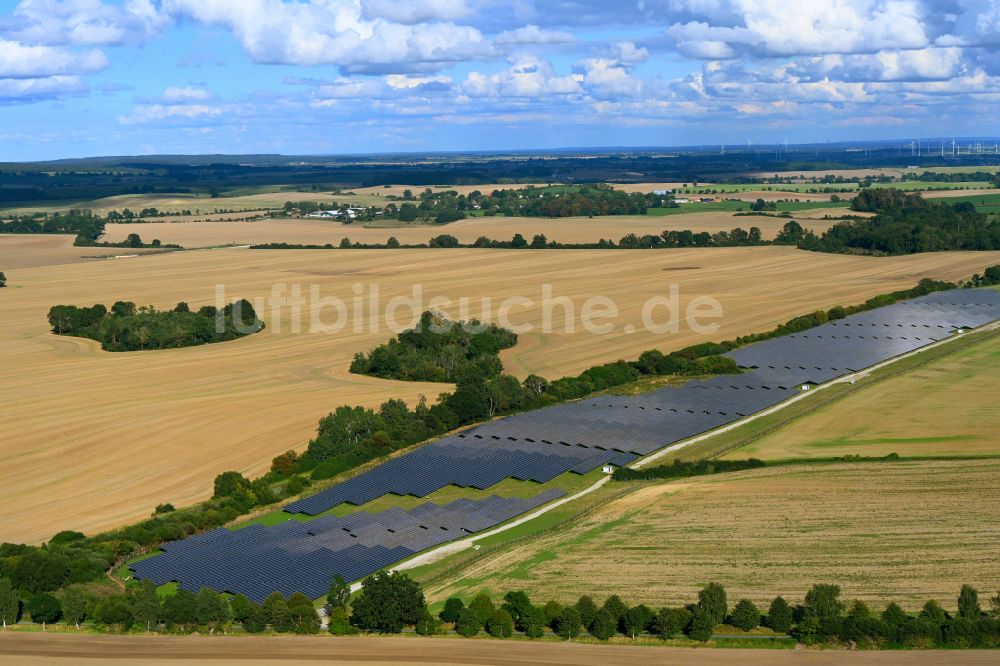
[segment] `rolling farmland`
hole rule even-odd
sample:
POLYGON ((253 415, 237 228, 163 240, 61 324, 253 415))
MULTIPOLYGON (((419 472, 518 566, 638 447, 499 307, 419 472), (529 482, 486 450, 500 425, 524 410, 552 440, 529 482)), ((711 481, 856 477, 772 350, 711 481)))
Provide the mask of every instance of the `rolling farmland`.
POLYGON ((688 603, 709 580, 725 584, 731 599, 745 597, 764 607, 777 593, 798 601, 814 583, 837 581, 847 599, 859 598, 876 607, 892 599, 914 609, 933 597, 953 611, 954 598, 963 582, 989 589, 995 583, 997 555, 1000 550, 1000 522, 993 508, 1000 499, 1000 461, 995 460, 799 465, 717 475, 652 485, 605 504, 569 525, 487 555, 440 583, 429 585, 429 596, 436 601, 458 593, 468 597, 481 590, 524 589, 534 598, 572 601, 585 592, 599 598, 616 593, 631 601, 656 605, 688 603))
MULTIPOLYGON (((542 283, 553 284, 553 292, 579 301, 597 292, 614 298, 620 310, 617 334, 563 333, 559 307, 553 320, 556 332, 523 334, 520 345, 503 353, 507 370, 521 376, 534 372, 556 377, 655 347, 670 350, 707 337, 688 332, 666 338, 643 331, 624 334, 623 323, 639 323, 642 302, 678 282, 684 303, 696 295, 713 294, 723 306, 726 314, 712 340, 758 331, 814 308, 858 302, 874 294, 910 286, 925 275, 957 280, 1000 260, 998 253, 943 253, 881 259, 805 253, 784 247, 639 252, 423 250, 375 251, 249 251, 236 249, 190 252, 9 271, 0 336, 4 341, 2 376, 10 395, 1 418, 9 456, 18 463, 0 472, 0 499, 8 509, 3 539, 38 541, 65 527, 94 531, 146 516, 158 502, 190 503, 206 496, 215 473, 232 468, 252 475, 265 470, 274 455, 307 442, 319 417, 341 403, 375 405, 394 396, 413 402, 421 393, 433 397, 447 386, 388 381, 348 374, 347 367, 353 354, 389 337, 391 333, 345 330, 336 335, 292 333, 287 309, 274 318, 267 309, 257 308, 269 328, 263 333, 233 343, 153 352, 109 354, 90 341, 52 336, 44 316, 55 303, 85 304, 125 299, 166 308, 184 299, 194 307, 213 302, 214 284, 224 283, 231 297, 264 297, 275 283, 317 284, 323 293, 349 299, 353 283, 378 283, 383 300, 409 293, 413 281, 423 282, 425 296, 492 296, 496 302, 515 293, 538 299, 542 283), (36 416, 40 409, 54 415, 40 428, 36 416)), ((513 312, 514 322, 541 323, 541 306, 513 312)))

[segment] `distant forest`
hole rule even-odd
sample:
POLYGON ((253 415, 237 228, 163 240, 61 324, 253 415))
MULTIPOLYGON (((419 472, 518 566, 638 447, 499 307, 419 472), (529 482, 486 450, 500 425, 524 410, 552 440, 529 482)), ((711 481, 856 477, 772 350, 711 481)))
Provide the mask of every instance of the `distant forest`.
POLYGON ((98 304, 88 308, 68 305, 58 305, 51 308, 47 318, 55 334, 89 338, 101 342, 103 350, 118 352, 187 347, 236 339, 263 329, 263 322, 258 319, 251 303, 245 299, 226 305, 221 311, 213 306, 205 306, 193 312, 186 303, 179 303, 173 310, 160 311, 150 306, 137 307, 133 302, 117 301, 109 311, 104 305, 98 304))
MULTIPOLYGON (((776 153, 764 148, 753 151, 735 150, 724 154, 715 147, 705 150, 669 148, 578 150, 493 154, 382 155, 330 157, 295 157, 276 155, 107 157, 34 163, 0 163, 0 203, 85 200, 127 194, 196 193, 222 197, 236 189, 281 183, 293 190, 328 189, 336 186, 359 187, 407 183, 415 186, 534 182, 577 183, 609 181, 616 182, 751 182, 765 179, 746 174, 872 167, 901 168, 913 163, 913 158, 890 145, 865 151, 848 151, 845 145, 832 144, 776 153)), ((924 156, 919 160, 926 169, 955 164, 953 159, 924 156)), ((963 163, 978 165, 997 164, 993 155, 969 157, 963 163)))

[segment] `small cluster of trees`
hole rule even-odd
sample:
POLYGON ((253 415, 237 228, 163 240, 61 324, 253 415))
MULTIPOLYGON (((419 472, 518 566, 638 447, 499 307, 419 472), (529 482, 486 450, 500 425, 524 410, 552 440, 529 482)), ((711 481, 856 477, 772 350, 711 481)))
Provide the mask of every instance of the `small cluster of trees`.
POLYGON ((402 332, 396 337, 370 351, 367 355, 362 352, 356 353, 350 368, 351 372, 385 378, 415 381, 450 381, 474 367, 487 376, 498 376, 503 369, 498 352, 516 345, 517 334, 492 324, 485 325, 476 320, 453 322, 439 313, 427 311, 422 314, 416 327, 402 332))
POLYGON ((627 193, 607 185, 549 188, 528 187, 523 189, 496 190, 488 197, 484 197, 483 208, 495 208, 501 214, 509 216, 549 217, 624 215, 642 215, 648 211, 650 195, 638 193, 627 193))
POLYGON ((750 205, 750 210, 755 212, 774 211, 778 210, 775 202, 769 202, 761 198, 759 198, 750 205))
POLYGON ((1000 221, 978 212, 973 204, 966 202, 952 204, 927 201, 918 194, 911 194, 895 189, 876 188, 865 190, 852 200, 851 209, 860 212, 875 212, 875 216, 839 222, 820 235, 805 234, 800 241, 798 247, 808 250, 839 253, 854 252, 894 255, 951 250, 994 250, 1000 248, 1000 221))
POLYGON ((259 331, 263 328, 263 322, 257 318, 253 305, 244 298, 219 309, 213 306, 204 306, 193 312, 185 302, 179 303, 173 310, 160 311, 151 306, 138 307, 132 302, 118 301, 109 309, 100 303, 88 308, 69 305, 56 305, 49 310, 48 319, 54 333, 88 338, 99 341, 105 351, 133 351, 185 347, 231 340, 259 331))
POLYGON ((7 281, 6 277, 3 272, 0 272, 0 288, 6 287, 6 283, 7 281))
POLYGON ((448 599, 438 617, 462 636, 473 637, 484 631, 497 638, 508 638, 516 631, 530 638, 540 638, 548 630, 567 640, 587 634, 604 642, 619 634, 634 639, 640 636, 653 636, 666 640, 681 634, 693 640, 708 641, 720 625, 747 632, 760 627, 767 627, 777 634, 787 634, 805 643, 854 643, 869 647, 903 647, 920 648, 943 647, 979 648, 1000 646, 1000 592, 990 600, 990 610, 985 614, 980 607, 977 590, 966 584, 958 596, 958 614, 950 615, 935 601, 928 601, 917 615, 910 615, 891 602, 882 613, 876 613, 858 600, 849 606, 840 600, 840 589, 837 585, 817 584, 808 591, 802 604, 793 607, 780 595, 771 602, 765 615, 751 600, 743 599, 729 608, 725 587, 712 582, 699 592, 697 602, 681 607, 653 609, 643 604, 629 606, 614 594, 599 607, 589 595, 583 595, 576 603, 564 605, 554 600, 535 606, 524 591, 508 592, 498 607, 486 593, 477 594, 467 605, 459 597, 448 599))

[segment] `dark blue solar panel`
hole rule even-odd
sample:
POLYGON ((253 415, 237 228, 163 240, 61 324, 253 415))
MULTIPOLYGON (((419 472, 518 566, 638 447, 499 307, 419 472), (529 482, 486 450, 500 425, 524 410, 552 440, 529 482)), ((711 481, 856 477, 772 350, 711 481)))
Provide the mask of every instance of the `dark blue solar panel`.
POLYGON ((411 555, 448 541, 492 527, 565 495, 563 490, 551 489, 527 499, 491 496, 481 500, 460 499, 445 505, 426 503, 408 511, 396 507, 375 514, 359 511, 344 517, 329 516, 305 523, 292 520, 273 526, 253 525, 237 531, 218 529, 183 541, 164 544, 163 554, 129 565, 137 578, 150 580, 159 585, 173 581, 182 589, 195 592, 205 586, 221 592, 241 593, 260 603, 275 590, 287 595, 299 591, 315 599, 326 592, 334 575, 342 575, 346 581, 355 581, 411 555))

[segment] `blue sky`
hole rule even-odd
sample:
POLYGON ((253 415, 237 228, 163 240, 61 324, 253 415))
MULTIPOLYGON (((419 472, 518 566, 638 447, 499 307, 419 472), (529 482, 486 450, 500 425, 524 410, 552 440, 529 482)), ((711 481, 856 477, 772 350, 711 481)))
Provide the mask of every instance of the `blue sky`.
POLYGON ((523 149, 577 146, 629 146, 795 142, 1000 134, 1000 0, 557 0, 0 0, 0 161, 119 154, 170 153, 353 153, 399 151, 523 149))

